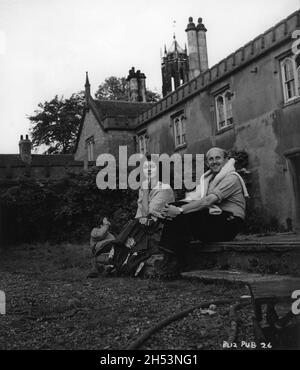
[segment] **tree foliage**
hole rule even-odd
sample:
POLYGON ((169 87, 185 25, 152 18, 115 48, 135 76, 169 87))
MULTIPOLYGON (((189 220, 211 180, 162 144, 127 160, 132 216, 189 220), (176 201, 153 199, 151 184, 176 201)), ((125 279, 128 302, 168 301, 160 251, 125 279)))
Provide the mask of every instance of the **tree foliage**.
POLYGON ((82 91, 81 93, 72 94, 70 98, 66 99, 57 95, 50 101, 46 101, 37 105, 39 109, 35 110, 34 115, 28 117, 32 125, 30 130, 33 146, 37 147, 45 144, 48 148, 45 152, 45 154, 68 154, 73 152, 74 146, 82 115, 84 104, 84 95, 82 91))
MULTIPOLYGON (((95 94, 96 99, 113 100, 119 100, 128 101, 128 84, 125 77, 117 78, 119 77, 111 76, 106 78, 104 82, 100 84, 95 94)), ((146 102, 154 102, 158 101, 161 97, 159 94, 150 90, 146 89, 146 102)))

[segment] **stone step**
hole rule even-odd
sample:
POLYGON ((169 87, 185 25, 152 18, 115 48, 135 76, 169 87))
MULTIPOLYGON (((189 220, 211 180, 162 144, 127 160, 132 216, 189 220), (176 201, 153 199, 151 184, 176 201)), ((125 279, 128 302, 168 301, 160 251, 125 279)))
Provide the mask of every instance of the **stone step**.
POLYGON ((285 281, 294 283, 299 284, 299 290, 300 288, 300 279, 298 278, 287 275, 270 274, 266 274, 252 273, 242 271, 234 270, 218 270, 212 269, 210 270, 197 270, 189 271, 181 273, 181 276, 186 279, 195 279, 206 282, 219 282, 240 283, 241 285, 257 283, 261 283, 276 282, 280 283, 285 281))
MULTIPOLYGON (((186 271, 190 271, 199 270, 203 271, 212 269, 226 271, 230 270, 245 271, 248 273, 290 275, 300 276, 300 238, 299 234, 291 233, 278 234, 262 236, 250 235, 252 236, 238 236, 234 241, 226 242, 203 243, 195 241, 190 243, 186 250, 186 271)), ((158 260, 162 258, 162 255, 156 254, 147 262, 152 266, 158 260)), ((104 260, 108 258, 104 256, 102 257, 104 260)))
POLYGON ((290 235, 257 238, 253 237, 246 240, 236 240, 229 242, 207 243, 192 242, 187 250, 187 261, 190 270, 204 270, 212 268, 217 268, 221 270, 229 270, 227 269, 242 270, 255 273, 282 274, 290 274, 300 276, 300 241, 298 236, 290 235))

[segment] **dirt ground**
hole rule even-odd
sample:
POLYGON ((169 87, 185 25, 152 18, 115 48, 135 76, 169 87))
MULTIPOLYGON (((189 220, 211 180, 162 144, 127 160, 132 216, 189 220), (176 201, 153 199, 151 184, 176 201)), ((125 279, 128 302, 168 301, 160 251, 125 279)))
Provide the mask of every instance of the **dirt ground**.
MULTIPOLYGON (((207 301, 232 298, 233 302, 246 292, 245 288, 228 286, 223 284, 209 284, 180 280, 166 282, 151 279, 104 277, 90 280, 85 277, 90 269, 90 253, 87 246, 66 244, 60 245, 38 244, 40 245, 25 245, 7 248, 0 256, 0 289, 6 293, 6 315, 0 315, 0 349, 125 349, 143 333, 161 320, 173 314, 207 301)), ((229 305, 215 307, 215 314, 208 315, 197 309, 186 317, 155 333, 140 349, 222 349, 231 332, 228 310, 229 305)), ((250 305, 239 311, 240 322, 237 343, 253 341, 251 320, 252 312, 250 305)))

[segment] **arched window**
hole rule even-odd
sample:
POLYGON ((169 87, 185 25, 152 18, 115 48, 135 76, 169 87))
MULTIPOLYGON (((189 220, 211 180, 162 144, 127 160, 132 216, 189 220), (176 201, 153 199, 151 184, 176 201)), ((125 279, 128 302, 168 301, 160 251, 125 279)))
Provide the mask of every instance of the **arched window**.
POLYGON ((147 151, 147 143, 146 134, 142 134, 144 135, 139 135, 138 137, 139 151, 140 153, 145 154, 147 151))
POLYGON ((232 103, 232 98, 233 94, 230 90, 226 90, 225 92, 221 94, 216 97, 216 108, 217 122, 217 126, 218 130, 220 130, 224 128, 233 124, 232 103))
POLYGON ((93 137, 89 137, 86 141, 87 155, 88 161, 93 161, 95 160, 94 155, 94 137, 92 136, 93 137))
POLYGON ((185 118, 184 114, 182 114, 177 116, 176 116, 173 121, 174 129, 175 148, 185 145, 183 144, 186 144, 186 133, 185 118))
POLYGON ((292 100, 300 96, 300 55, 295 55, 297 56, 289 57, 285 58, 281 63, 281 68, 282 78, 284 97, 285 102, 292 100))

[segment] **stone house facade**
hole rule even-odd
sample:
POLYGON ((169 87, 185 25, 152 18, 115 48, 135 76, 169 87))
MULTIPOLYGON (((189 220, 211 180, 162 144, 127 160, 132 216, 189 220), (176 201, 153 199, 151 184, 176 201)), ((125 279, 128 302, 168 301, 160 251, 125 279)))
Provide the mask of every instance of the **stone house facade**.
POLYGON ((292 48, 295 40, 292 36, 295 30, 300 29, 300 12, 297 11, 222 60, 216 65, 202 72, 167 95, 149 110, 138 116, 136 132, 147 136, 147 150, 151 153, 204 153, 212 146, 248 152, 252 183, 252 198, 257 207, 262 206, 270 216, 274 217, 283 225, 293 220, 294 226, 300 226, 300 60, 300 54, 294 54, 292 48))
MULTIPOLYGON (((86 78, 85 91, 86 102, 83 116, 77 139, 75 150, 75 160, 84 162, 85 168, 90 163, 94 163, 98 155, 102 153, 108 153, 113 154, 117 159, 119 150, 119 146, 123 145, 127 146, 128 154, 136 152, 135 133, 136 119, 139 114, 149 109, 154 104, 145 102, 145 84, 133 84, 129 80, 129 87, 130 101, 111 101, 94 99, 90 94, 90 84, 87 76, 86 78), (139 86, 136 91, 135 86, 139 86)), ((141 76, 144 81, 144 75, 137 71, 137 76, 141 76)), ((133 72, 127 77, 131 80, 133 72)))
POLYGON ((136 112, 129 115, 125 110, 120 124, 121 114, 103 114, 102 107, 103 103, 90 98, 89 89, 86 89, 87 107, 78 141, 75 159, 82 160, 88 156, 88 138, 94 136, 93 158, 104 152, 115 153, 119 145, 127 144, 130 150, 159 154, 164 153, 204 153, 212 146, 246 152, 249 157, 249 168, 251 175, 251 197, 253 204, 259 208, 263 208, 267 215, 276 219, 283 227, 292 223, 295 230, 300 224, 300 55, 295 47, 295 31, 300 29, 300 11, 296 11, 210 68, 208 66, 206 42, 206 29, 200 17, 196 26, 191 17, 186 30, 188 45, 187 49, 180 48, 175 38, 170 50, 165 49, 162 59, 163 99, 147 108, 145 103, 126 103, 136 112))

